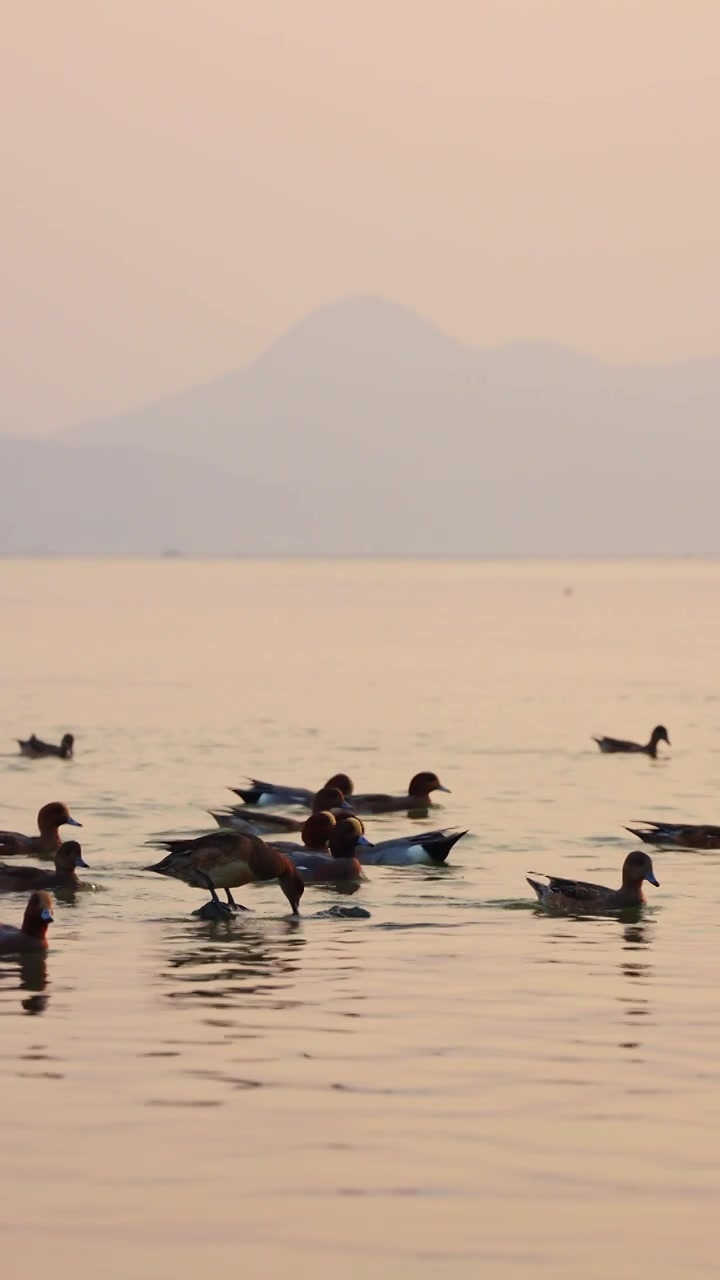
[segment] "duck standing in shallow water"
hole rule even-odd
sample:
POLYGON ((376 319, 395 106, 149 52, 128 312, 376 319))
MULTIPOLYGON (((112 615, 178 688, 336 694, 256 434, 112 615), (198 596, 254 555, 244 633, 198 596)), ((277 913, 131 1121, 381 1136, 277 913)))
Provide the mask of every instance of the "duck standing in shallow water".
POLYGON ((12 892, 34 890, 75 890, 81 883, 76 873, 78 867, 87 868, 88 864, 83 859, 80 845, 74 841, 62 843, 55 854, 55 871, 51 872, 40 868, 12 864, 0 863, 0 892, 12 892))
POLYGON ((642 906, 645 901, 642 890, 643 881, 647 881, 659 888, 659 883, 654 874, 652 861, 649 855, 640 849, 629 853, 622 867, 622 887, 616 890, 590 883, 546 875, 548 883, 544 884, 527 877, 528 882, 535 892, 541 904, 552 910, 573 914, 601 914, 642 906))
POLYGON ((293 914, 298 914, 299 903, 304 891, 304 883, 294 865, 283 853, 269 846, 257 837, 244 835, 230 830, 220 830, 194 839, 161 841, 154 846, 170 850, 165 858, 145 870, 180 880, 195 888, 208 889, 211 895, 212 911, 206 914, 226 915, 234 911, 247 909, 235 902, 231 890, 252 883, 277 880, 291 907, 293 914), (228 905, 222 904, 215 891, 219 888, 225 889, 228 905))
POLYGON ((616 739, 611 737, 592 737, 602 753, 641 753, 646 754, 652 758, 656 758, 658 745, 661 741, 671 746, 666 727, 659 725, 654 728, 648 743, 643 745, 629 741, 616 739))
POLYGON ((657 846, 702 850, 720 850, 720 826, 712 825, 643 822, 650 830, 644 830, 627 827, 625 829, 646 843, 657 846))
MULTIPOLYGON (((295 788, 278 784, 267 783, 254 779, 250 779, 251 786, 247 788, 230 788, 249 806, 262 806, 274 804, 291 805, 302 805, 311 809, 317 792, 304 788, 295 788)), ((340 790, 345 797, 351 796, 353 791, 353 781, 346 775, 341 773, 332 776, 319 791, 334 789, 340 790)))
POLYGON ((50 757, 58 757, 65 760, 73 758, 74 736, 67 732, 63 737, 59 746, 47 743, 37 738, 34 733, 28 740, 17 739, 21 754, 26 757, 34 759, 50 757))
POLYGON ((407 794, 400 796, 385 794, 353 794, 352 799, 352 807, 355 813, 373 814, 398 811, 420 811, 430 807, 430 796, 433 791, 449 793, 449 789, 442 784, 435 773, 427 771, 416 774, 411 780, 407 794))
POLYGON ((64 825, 81 827, 81 823, 72 818, 67 807, 63 802, 51 802, 40 809, 37 819, 37 824, 40 832, 39 836, 28 836, 14 832, 0 831, 0 858, 22 854, 54 854, 62 843, 59 833, 59 828, 64 825))
POLYGON ((37 891, 31 894, 26 907, 22 924, 20 928, 10 925, 0 924, 0 955, 35 952, 41 952, 47 949, 47 928, 53 921, 52 898, 47 892, 37 891))
MULTIPOLYGON (((284 815, 254 810, 243 804, 221 812, 211 811, 211 815, 221 828, 230 828, 248 835, 262 836, 280 833, 301 833, 307 819, 297 819, 284 815)), ((353 812, 351 806, 347 803, 343 794, 338 788, 323 788, 312 800, 312 814, 328 811, 339 814, 353 812)))

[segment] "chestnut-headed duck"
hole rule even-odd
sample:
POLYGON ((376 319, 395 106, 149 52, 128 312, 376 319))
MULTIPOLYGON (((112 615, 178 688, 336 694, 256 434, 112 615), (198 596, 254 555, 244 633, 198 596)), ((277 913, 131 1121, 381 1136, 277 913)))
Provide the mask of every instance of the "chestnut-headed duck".
POLYGON ((17 739, 21 754, 26 757, 36 759, 46 757, 58 757, 66 760, 72 758, 74 746, 74 736, 67 732, 63 737, 59 746, 42 741, 34 734, 27 740, 17 739))
POLYGON ((272 840, 272 846, 288 854, 299 854, 306 851, 329 855, 329 841, 337 821, 336 816, 331 812, 324 811, 308 816, 301 830, 301 842, 293 841, 272 840))
POLYGON ((31 894, 26 907, 21 927, 0 924, 0 954, 9 954, 44 951, 47 947, 46 935, 49 924, 53 922, 53 903, 50 895, 43 891, 36 891, 31 894))
MULTIPOLYGON (((310 789, 263 782, 256 779, 250 779, 251 786, 247 788, 231 788, 248 806, 285 805, 302 805, 312 809, 314 798, 318 793, 310 789)), ((353 793, 353 781, 346 775, 341 773, 332 776, 320 790, 339 789, 346 798, 353 793)))
POLYGON ((639 820, 650 830, 644 830, 628 827, 624 828, 646 843, 656 846, 674 847, 701 850, 715 850, 720 848, 720 825, 681 824, 639 820))
POLYGON ((548 883, 544 884, 527 877, 528 881, 543 906, 553 910, 573 914, 601 914, 641 906, 645 901, 642 890, 643 881, 647 881, 659 888, 659 883, 654 874, 652 861, 649 855, 640 849, 629 853, 622 867, 622 887, 615 890, 596 884, 546 875, 548 883))
POLYGON ((305 883, 322 883, 342 881, 356 881, 364 878, 358 857, 359 847, 367 843, 363 830, 363 824, 356 818, 341 819, 338 823, 332 814, 311 815, 303 830, 303 840, 317 844, 325 833, 326 837, 324 847, 316 852, 309 843, 304 848, 287 851, 287 855, 297 868, 305 883), (320 819, 326 819, 321 825, 320 819))
POLYGON ((58 829, 65 824, 81 828, 82 824, 71 816, 66 805, 61 802, 52 802, 43 806, 38 813, 37 824, 40 832, 39 836, 27 836, 16 832, 0 831, 0 857, 13 856, 19 854, 33 853, 38 854, 54 854, 62 843, 58 829))
POLYGON ((352 798, 352 807, 355 812, 371 814, 398 811, 418 811, 430 807, 430 795, 434 790, 449 793, 449 789, 442 784, 435 773, 426 771, 417 774, 411 779, 407 794, 400 796, 377 794, 354 794, 352 798))
POLYGON ((444 829, 422 834, 418 834, 385 840, 363 848, 357 853, 363 865, 407 866, 412 865, 440 865, 446 861, 452 848, 468 831, 453 832, 444 829))
POLYGON ((221 830, 193 839, 178 839, 148 843, 168 851, 166 858, 144 869, 158 874, 181 880, 192 887, 208 889, 217 915, 243 909, 233 898, 231 890, 252 883, 277 880, 291 907, 293 914, 298 914, 299 903, 304 891, 304 884, 292 862, 283 854, 257 837, 244 835, 230 830, 221 830), (219 888, 225 889, 227 905, 220 902, 215 891, 219 888))
POLYGON ((643 745, 631 741, 621 740, 610 737, 592 737, 602 753, 639 753, 646 754, 653 759, 657 757, 657 750, 659 742, 664 742, 669 746, 671 745, 666 727, 659 725, 654 728, 647 744, 643 745))
MULTIPOLYGON (((228 810, 217 812, 211 811, 211 815, 221 828, 228 828, 250 835, 261 835, 281 833, 298 833, 302 831, 305 821, 280 814, 250 810, 245 804, 233 806, 228 810)), ((312 803, 312 814, 328 811, 336 813, 353 813, 352 808, 346 801, 342 792, 337 788, 324 788, 314 796, 312 803)))
POLYGON ((84 861, 79 843, 72 841, 62 843, 54 855, 55 871, 51 872, 38 868, 0 862, 0 891, 19 891, 37 889, 74 889, 81 883, 75 871, 78 867, 87 868, 88 864, 84 861))

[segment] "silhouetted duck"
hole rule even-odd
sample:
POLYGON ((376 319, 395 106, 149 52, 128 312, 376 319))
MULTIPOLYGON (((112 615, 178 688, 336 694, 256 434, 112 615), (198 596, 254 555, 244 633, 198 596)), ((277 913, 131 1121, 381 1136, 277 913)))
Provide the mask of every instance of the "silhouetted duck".
POLYGON ((261 839, 228 830, 220 830, 194 839, 178 839, 148 843, 169 851, 166 857, 145 870, 183 881, 192 887, 208 889, 217 915, 243 909, 233 898, 231 890, 252 883, 277 880, 296 915, 305 885, 293 864, 283 853, 267 845, 261 839), (221 903, 215 891, 219 888, 225 889, 227 905, 221 903))
POLYGON ((624 828, 646 843, 656 846, 662 846, 701 850, 714 850, 720 848, 720 825, 682 824, 658 822, 645 822, 644 825, 652 829, 644 830, 628 827, 624 828))
POLYGON ((301 832, 301 842, 294 841, 272 840, 272 846, 287 854, 300 854, 307 851, 329 855, 329 839, 336 825, 336 817, 332 812, 322 811, 311 815, 306 819, 301 832))
POLYGON ((327 844, 328 852, 312 852, 308 849, 287 853, 306 883, 317 883, 364 879, 361 865, 357 856, 359 846, 366 842, 362 823, 356 818, 347 818, 336 822, 332 814, 315 816, 332 818, 327 844))
POLYGON ((642 890, 644 880, 659 888, 659 883, 654 874, 652 860, 645 851, 637 850, 627 855, 622 868, 622 887, 616 890, 590 883, 553 876, 545 876, 549 883, 544 884, 527 877, 541 904, 554 910, 575 914, 587 913, 592 914, 612 912, 642 905, 645 901, 642 890))
POLYGON ((42 854, 53 854, 62 844, 59 833, 59 828, 64 825, 81 827, 81 823, 72 818, 67 807, 63 802, 52 802, 43 806, 38 813, 37 824, 40 832, 39 836, 27 836, 16 832, 0 831, 0 857, 31 853, 42 854))
POLYGON ((397 811, 416 811, 430 807, 430 796, 433 791, 440 791, 448 793, 449 789, 441 784, 436 774, 432 772, 420 772, 412 778, 406 795, 396 796, 381 794, 354 794, 352 798, 352 807, 355 813, 372 814, 397 811))
POLYGON ((31 894, 26 907, 21 928, 0 923, 0 955, 44 951, 47 947, 46 935, 49 924, 53 922, 52 899, 48 892, 36 891, 31 894))
POLYGON ((0 862, 0 891, 9 891, 63 889, 75 889, 80 883, 76 871, 77 867, 87 868, 88 864, 83 859, 80 845, 74 841, 62 843, 55 854, 55 871, 51 872, 38 868, 0 862))
POLYGON ((620 740, 610 737, 601 737, 593 736, 593 740, 597 743, 601 752, 606 753, 642 753, 656 759, 658 744, 662 741, 671 746, 666 727, 659 725, 654 728, 649 741, 644 745, 624 740, 620 740))
POLYGON ((365 846, 357 853, 363 865, 407 866, 412 865, 436 865, 444 863, 453 847, 468 831, 451 832, 445 829, 427 833, 394 838, 365 846))
MULTIPOLYGON (((248 806, 262 806, 275 804, 292 805, 302 805, 311 809, 315 797, 318 793, 310 789, 293 787, 264 782, 252 778, 250 788, 231 788, 248 806)), ((339 789, 346 798, 353 793, 353 781, 346 775, 341 773, 332 776, 320 790, 339 789)))
POLYGON ((67 732, 63 737, 59 746, 42 741, 34 734, 27 740, 17 739, 21 754, 29 758, 58 757, 66 760, 72 758, 74 745, 74 736, 67 732))
MULTIPOLYGON (((289 816, 250 809, 244 803, 219 812, 209 811, 220 827, 235 830, 248 835, 262 836, 269 834, 302 832, 306 819, 295 819, 289 816)), ((343 813, 353 813, 352 807, 345 801, 343 793, 338 788, 323 788, 312 800, 312 813, 318 813, 324 811, 343 813)))

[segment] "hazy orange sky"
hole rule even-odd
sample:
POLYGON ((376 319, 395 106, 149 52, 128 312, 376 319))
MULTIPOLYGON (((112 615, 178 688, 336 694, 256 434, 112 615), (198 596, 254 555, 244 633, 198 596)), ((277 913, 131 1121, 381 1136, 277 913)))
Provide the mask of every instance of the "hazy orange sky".
POLYGON ((397 0, 27 0, 6 9, 0 46, 2 383, 0 431, 36 431, 132 405, 233 368, 313 306, 347 293, 377 293, 415 307, 446 330, 478 345, 535 338, 561 340, 612 360, 660 360, 720 352, 718 329, 720 190, 717 137, 720 118, 720 1, 712 0, 397 0))

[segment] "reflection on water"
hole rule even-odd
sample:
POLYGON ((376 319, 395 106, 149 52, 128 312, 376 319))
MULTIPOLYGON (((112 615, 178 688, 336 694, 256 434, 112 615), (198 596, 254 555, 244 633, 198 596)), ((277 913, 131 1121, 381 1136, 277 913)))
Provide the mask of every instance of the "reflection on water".
POLYGON ((5 993, 19 990, 36 993, 22 998, 20 1005, 27 1014, 40 1014, 47 1008, 49 995, 45 993, 48 984, 47 969, 47 956, 43 953, 21 955, 15 958, 5 957, 0 964, 0 1001, 4 1004, 5 993))
POLYGON ((258 999, 271 1008, 286 1008, 289 1001, 276 993, 290 987, 293 975, 297 972, 307 940, 291 919, 282 927, 271 931, 252 926, 244 916, 240 928, 237 921, 217 922, 195 926, 179 931, 175 928, 166 931, 163 952, 165 962, 157 977, 170 988, 164 993, 168 999, 202 1003, 211 1008, 241 1007, 258 999))

